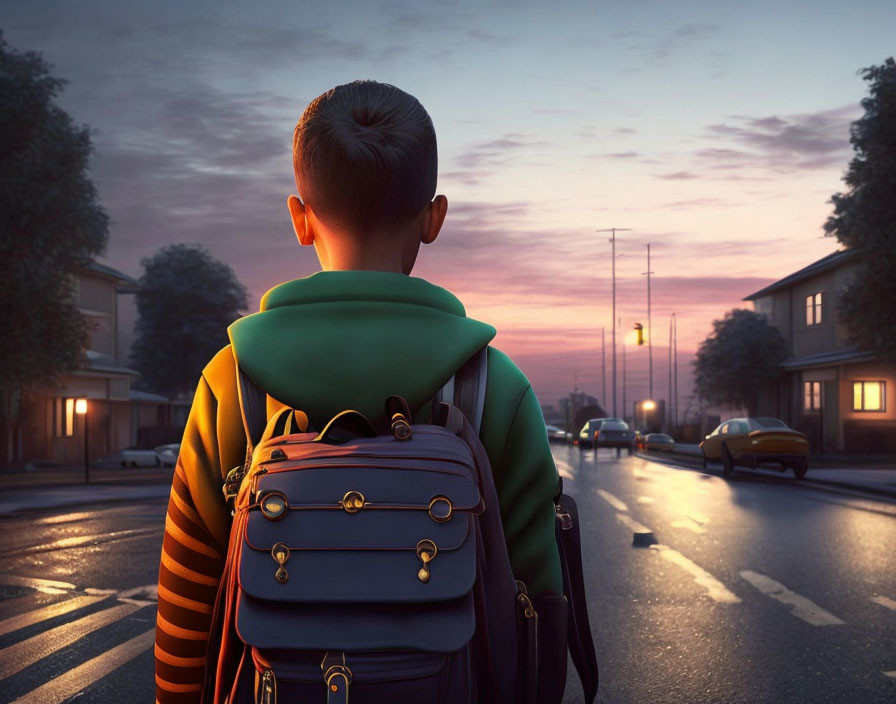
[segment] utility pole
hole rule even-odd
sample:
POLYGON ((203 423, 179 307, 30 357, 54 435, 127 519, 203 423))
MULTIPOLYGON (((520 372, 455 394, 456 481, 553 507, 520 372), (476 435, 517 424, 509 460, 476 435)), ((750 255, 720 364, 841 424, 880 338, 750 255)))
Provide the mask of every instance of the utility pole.
POLYGON ((673 326, 674 312, 669 322, 668 364, 668 388, 666 416, 666 420, 670 435, 674 432, 672 412, 673 398, 673 364, 672 359, 673 337, 673 326))
POLYGON ((678 374, 677 351, 677 318, 675 313, 673 313, 673 333, 674 337, 673 368, 673 374, 674 394, 675 402, 673 407, 674 409, 674 419, 675 427, 677 427, 678 421, 678 374))
POLYGON ((611 340, 612 347, 613 383, 613 396, 612 400, 613 412, 613 417, 618 417, 617 410, 617 375, 616 352, 616 293, 615 270, 615 253, 616 231, 630 231, 632 228, 618 228, 614 227, 607 229, 599 229, 595 232, 611 232, 612 234, 610 241, 612 245, 611 262, 612 260, 612 318, 613 326, 611 340))
MULTIPOLYGON (((626 391, 627 387, 626 382, 627 378, 626 359, 626 352, 625 335, 623 332, 622 351, 622 415, 620 417, 624 422, 627 405, 627 396, 626 391)), ((621 319, 620 317, 619 322, 620 329, 622 326, 621 319)))
POLYGON ((602 348, 601 346, 602 354, 602 364, 601 371, 602 377, 601 394, 602 394, 601 401, 605 413, 607 404, 606 395, 606 366, 605 343, 605 327, 602 327, 602 334, 601 338, 602 348))
POLYGON ((650 243, 646 244, 647 252, 647 271, 642 274, 647 276, 647 317, 648 321, 647 328, 649 368, 649 375, 648 379, 649 387, 648 398, 653 399, 653 377, 652 354, 652 339, 651 316, 651 283, 650 278, 651 274, 656 273, 651 271, 650 264, 650 243))

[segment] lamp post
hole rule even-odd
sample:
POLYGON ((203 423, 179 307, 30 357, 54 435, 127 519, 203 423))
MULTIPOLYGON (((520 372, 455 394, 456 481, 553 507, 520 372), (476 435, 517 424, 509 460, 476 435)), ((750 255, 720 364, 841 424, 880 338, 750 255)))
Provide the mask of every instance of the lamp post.
POLYGON ((75 414, 83 416, 84 438, 84 468, 85 484, 89 484, 89 466, 88 443, 88 414, 87 416, 88 406, 87 399, 76 399, 75 408, 75 414))
POLYGON ((595 232, 608 232, 612 233, 610 240, 612 247, 611 262, 612 260, 612 323, 613 323, 611 340, 612 348, 612 361, 613 371, 612 378, 613 394, 612 398, 613 416, 618 418, 617 411, 617 377, 616 354, 616 283, 615 266, 616 254, 615 247, 617 231, 630 231, 632 228, 618 228, 614 227, 606 229, 599 229, 595 232))

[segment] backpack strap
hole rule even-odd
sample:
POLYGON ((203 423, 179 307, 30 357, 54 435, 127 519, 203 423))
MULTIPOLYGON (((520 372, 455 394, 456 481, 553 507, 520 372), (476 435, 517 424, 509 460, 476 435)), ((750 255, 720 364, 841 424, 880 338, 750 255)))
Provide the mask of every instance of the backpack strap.
POLYGON ((461 410, 478 435, 480 431, 483 413, 487 378, 487 345, 473 355, 448 381, 437 393, 434 401, 436 405, 440 402, 445 401, 453 404, 461 410))
POLYGON ((242 369, 236 363, 237 389, 241 415, 246 436, 249 455, 254 447, 260 440, 267 424, 266 411, 266 393, 248 377, 242 369))

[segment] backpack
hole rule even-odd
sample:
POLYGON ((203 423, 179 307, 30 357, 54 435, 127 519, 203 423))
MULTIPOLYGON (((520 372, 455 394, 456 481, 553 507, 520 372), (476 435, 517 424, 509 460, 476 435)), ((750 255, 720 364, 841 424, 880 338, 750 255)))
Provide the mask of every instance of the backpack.
MULTIPOLYGON (((384 399, 386 424, 377 427, 355 410, 338 413, 319 433, 299 432, 293 410, 285 407, 265 422, 265 394, 237 367, 239 397, 247 439, 247 462, 229 473, 224 488, 234 515, 226 564, 214 612, 208 662, 205 701, 230 704, 279 704, 301 702, 372 704, 391 702, 428 702, 522 704, 560 701, 565 683, 567 598, 561 594, 536 605, 523 584, 512 577, 490 464, 477 434, 484 403, 486 352, 483 348, 446 384, 433 401, 432 424, 413 424, 410 409, 400 396, 384 399)), ((558 508, 558 539, 563 519, 571 520, 567 510, 558 508)))

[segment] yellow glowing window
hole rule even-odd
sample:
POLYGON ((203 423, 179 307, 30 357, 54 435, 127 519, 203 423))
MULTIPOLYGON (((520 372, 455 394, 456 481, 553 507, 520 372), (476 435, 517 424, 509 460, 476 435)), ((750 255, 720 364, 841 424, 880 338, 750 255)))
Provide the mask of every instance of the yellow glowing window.
POLYGON ((821 381, 808 381, 804 383, 804 411, 816 411, 821 409, 821 381))
POLYGON ((75 399, 71 398, 55 398, 53 407, 54 423, 54 429, 56 437, 69 437, 73 436, 74 415, 75 399))
POLYGON ((853 410, 858 411, 876 411, 881 412, 886 410, 886 386, 884 381, 857 381, 853 383, 853 410))
POLYGON ((807 326, 819 324, 822 322, 822 291, 806 297, 806 322, 807 326))

